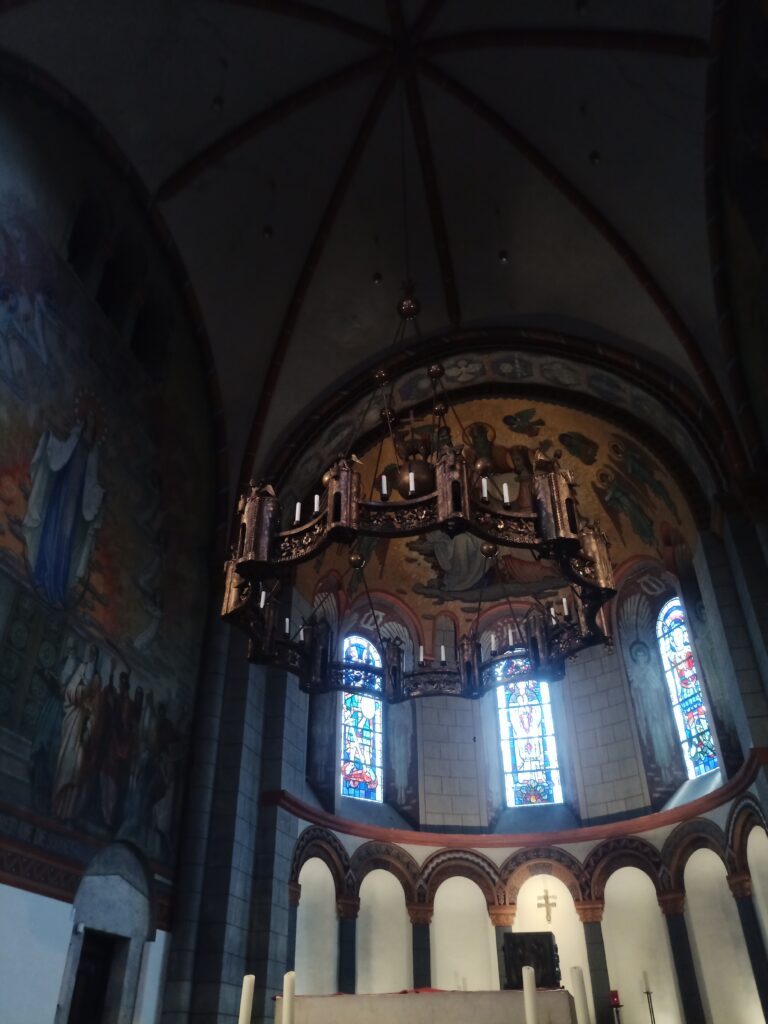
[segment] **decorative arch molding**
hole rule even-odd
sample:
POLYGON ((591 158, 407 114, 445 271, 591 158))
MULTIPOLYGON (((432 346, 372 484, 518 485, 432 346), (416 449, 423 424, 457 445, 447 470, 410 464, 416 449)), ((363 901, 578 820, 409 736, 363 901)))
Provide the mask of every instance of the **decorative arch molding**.
POLYGON ((747 845, 750 834, 755 827, 761 828, 768 834, 768 822, 761 806, 757 799, 750 794, 739 801, 731 808, 726 826, 726 833, 728 849, 733 861, 734 867, 737 872, 749 872, 747 856, 747 845))
POLYGON ((729 852, 725 833, 719 826, 709 819, 698 818, 678 825, 667 838, 662 849, 662 857, 668 869, 671 886, 674 890, 684 891, 684 873, 687 862, 691 855, 699 849, 708 849, 714 852, 723 862, 730 876, 734 867, 733 855, 729 852))
POLYGON ((429 856, 422 867, 422 878, 427 904, 433 905, 436 892, 441 883, 452 877, 464 877, 476 883, 485 897, 489 910, 507 905, 506 889, 502 882, 496 865, 482 854, 470 850, 462 851, 448 849, 439 851, 429 856))
POLYGON ((329 869, 333 878, 337 900, 356 897, 356 888, 351 869, 349 855, 337 837, 330 831, 317 826, 310 826, 303 831, 297 841, 294 852, 289 880, 289 885, 299 886, 299 876, 304 863, 313 858, 319 858, 329 869))
POLYGON ((577 859, 565 851, 555 847, 542 847, 522 850, 513 854, 504 861, 499 870, 500 878, 506 889, 508 903, 516 903, 518 893, 524 882, 535 875, 549 874, 557 878, 565 884, 575 902, 584 899, 581 882, 582 866, 577 859))
POLYGON ((366 843, 357 849, 352 856, 350 863, 351 872, 354 879, 354 897, 359 898, 361 885, 365 877, 373 870, 384 870, 394 875, 402 885, 407 905, 417 903, 420 889, 421 874, 417 863, 409 853, 400 847, 393 844, 373 841, 366 843))
POLYGON ((594 901, 604 902, 607 881, 613 873, 623 867, 634 867, 640 869, 651 879, 658 895, 669 889, 669 874, 660 851, 646 840, 633 836, 611 840, 601 843, 590 852, 583 865, 582 884, 586 897, 594 901))

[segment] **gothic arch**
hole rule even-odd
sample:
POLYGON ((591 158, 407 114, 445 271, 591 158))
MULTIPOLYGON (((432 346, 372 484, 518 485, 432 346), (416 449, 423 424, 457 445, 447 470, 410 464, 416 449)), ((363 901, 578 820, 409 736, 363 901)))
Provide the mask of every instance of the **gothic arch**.
POLYGON ((354 885, 354 897, 359 898, 360 888, 366 875, 376 869, 384 870, 394 875, 402 885, 407 905, 416 903, 419 889, 420 875, 418 864, 406 851, 395 845, 384 842, 371 841, 358 848, 352 856, 350 864, 354 885))
POLYGON ((726 828, 728 850, 736 870, 740 872, 748 872, 747 847, 748 838, 753 828, 759 827, 768 833, 768 825, 762 809, 758 801, 752 795, 748 794, 731 807, 726 828))
POLYGON ((329 869, 333 878, 337 899, 352 896, 355 888, 348 854, 335 834, 318 826, 310 826, 303 831, 297 840, 292 861, 289 885, 298 886, 299 875, 304 864, 311 858, 319 858, 329 869))
POLYGON ((634 836, 603 841, 590 852, 584 863, 581 884, 586 897, 603 902, 606 884, 610 876, 620 868, 629 866, 638 868, 650 877, 658 894, 669 888, 668 872, 661 854, 658 849, 644 839, 634 836))
POLYGON ((506 890, 508 903, 515 903, 520 888, 527 879, 537 874, 550 874, 562 881, 569 891, 575 902, 584 898, 580 881, 582 873, 582 866, 572 855, 556 847, 542 847, 522 850, 509 856, 500 867, 499 874, 506 890))
POLYGON ((426 903, 433 905, 436 891, 441 883, 451 877, 464 877, 476 883, 483 893, 489 909, 506 905, 506 892, 496 865, 486 857, 476 851, 447 849, 439 851, 429 856, 422 867, 422 879, 426 892, 426 903))
POLYGON ((725 833, 718 825, 707 819, 697 818, 677 826, 667 838, 662 849, 662 857, 668 870, 672 888, 677 891, 684 891, 684 872, 688 859, 698 849, 710 849, 722 860, 730 876, 733 868, 733 857, 728 850, 725 833))

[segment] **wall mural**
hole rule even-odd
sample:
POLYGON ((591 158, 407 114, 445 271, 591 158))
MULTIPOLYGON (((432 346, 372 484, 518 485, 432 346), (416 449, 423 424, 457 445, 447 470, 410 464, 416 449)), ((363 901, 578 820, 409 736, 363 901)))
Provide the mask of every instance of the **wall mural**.
POLYGON ((201 379, 194 360, 174 360, 162 385, 148 376, 35 227, 33 215, 7 204, 0 209, 0 418, 3 441, 0 451, 0 790, 13 807, 98 839, 121 838, 137 843, 155 860, 170 863, 198 664, 205 586, 203 554, 208 535, 208 514, 197 496, 210 490, 207 415, 175 417, 171 410, 196 400, 205 409, 201 379))
MULTIPOLYGON (((694 537, 694 522, 679 488, 643 445, 596 416, 549 403, 530 404, 496 397, 459 403, 452 433, 463 442, 470 461, 487 458, 492 466, 492 495, 506 484, 512 509, 531 509, 533 464, 539 457, 554 458, 575 476, 580 514, 599 520, 611 543, 610 554, 616 568, 630 558, 661 558, 670 537, 694 537)), ((535 593, 542 599, 559 591, 563 582, 556 564, 535 558, 526 549, 501 549, 498 558, 490 565, 481 553, 481 541, 467 533, 451 537, 440 531, 429 531, 408 541, 366 539, 364 546, 367 560, 366 579, 369 587, 403 602, 416 619, 426 624, 443 610, 453 615, 460 633, 469 630, 480 602, 484 608, 535 593)), ((346 571, 346 552, 332 547, 322 556, 298 569, 298 586, 309 601, 321 580, 330 572, 342 576, 346 571)), ((370 493, 372 483, 385 473, 392 493, 399 482, 392 445, 387 439, 380 455, 377 448, 360 454, 363 494, 370 493)), ((398 428, 394 441, 399 449, 408 435, 430 430, 429 422, 416 420, 398 428)), ((346 602, 359 599, 360 578, 346 573, 344 588, 346 602)), ((423 641, 431 654, 431 636, 423 641)))
MULTIPOLYGON (((639 386, 609 371, 595 369, 577 362, 532 352, 514 353, 507 349, 466 355, 452 354, 440 359, 446 371, 441 383, 449 394, 467 386, 544 385, 572 392, 580 398, 593 397, 635 415, 645 422, 651 423, 685 461, 707 495, 713 496, 720 485, 712 466, 671 409, 639 386)), ((280 490, 281 498, 291 507, 333 461, 339 450, 339 441, 376 428, 379 424, 379 405, 364 395, 340 416, 328 419, 292 469, 280 490)), ((499 437, 524 445, 534 438, 549 437, 580 464, 594 465, 597 455, 593 435, 575 426, 576 418, 542 414, 545 408, 557 409, 546 402, 507 401, 505 410, 495 426, 499 437), (503 416, 510 417, 510 424, 504 424, 503 416)), ((391 404, 395 409, 408 409, 410 405, 429 400, 431 392, 430 383, 423 367, 405 374, 394 383, 391 404)))

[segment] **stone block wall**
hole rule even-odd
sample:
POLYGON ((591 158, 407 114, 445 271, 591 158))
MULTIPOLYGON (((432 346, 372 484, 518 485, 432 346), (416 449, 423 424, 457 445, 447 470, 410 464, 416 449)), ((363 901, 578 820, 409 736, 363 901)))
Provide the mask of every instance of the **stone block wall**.
POLYGON ((616 651, 598 647, 582 652, 575 661, 568 664, 566 678, 562 685, 572 754, 571 765, 564 766, 565 772, 572 771, 578 791, 581 817, 585 820, 640 810, 649 803, 638 745, 636 740, 630 696, 620 665, 620 656, 616 651))
POLYGON ((421 826, 485 826, 488 822, 485 795, 485 759, 482 745, 489 741, 483 730, 478 703, 452 697, 430 697, 420 701, 417 713, 421 816, 421 826))

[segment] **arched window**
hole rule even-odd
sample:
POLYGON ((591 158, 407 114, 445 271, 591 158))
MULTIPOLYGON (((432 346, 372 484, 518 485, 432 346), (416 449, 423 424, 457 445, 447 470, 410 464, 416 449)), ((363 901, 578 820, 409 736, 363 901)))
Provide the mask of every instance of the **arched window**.
POLYGON ((533 679, 529 673, 532 665, 524 654, 516 654, 495 664, 495 674, 498 685, 496 690, 507 807, 561 803, 563 798, 548 682, 533 679))
POLYGON ((718 767, 718 760, 703 700, 701 688, 690 642, 685 615, 680 599, 675 596, 663 605, 656 621, 656 634, 679 738, 689 778, 694 778, 718 767))
POLYGON ((342 696, 341 796, 383 802, 382 753, 382 727, 383 713, 381 700, 359 689, 360 685, 373 686, 381 690, 381 675, 368 669, 381 669, 382 661, 378 650, 366 639, 356 634, 345 637, 343 646, 344 678, 345 691, 342 696))

